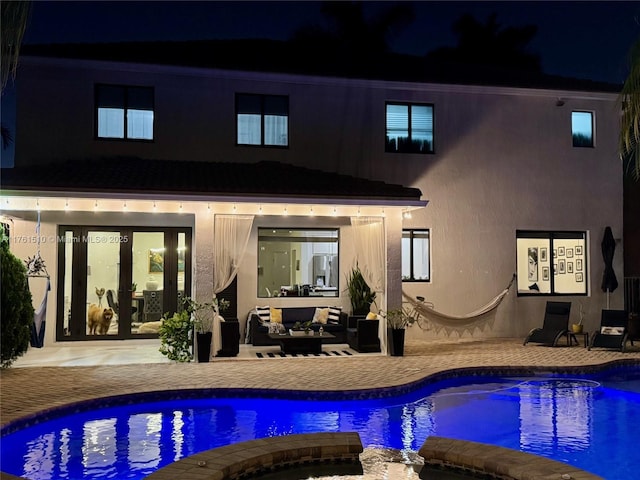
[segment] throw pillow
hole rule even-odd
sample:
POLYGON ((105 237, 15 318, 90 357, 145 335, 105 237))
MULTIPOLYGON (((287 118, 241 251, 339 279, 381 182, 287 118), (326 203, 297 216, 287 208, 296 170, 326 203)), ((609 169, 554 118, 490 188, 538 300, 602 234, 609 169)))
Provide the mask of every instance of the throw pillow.
POLYGON ((274 323, 282 323, 282 309, 279 309, 271 307, 270 310, 270 314, 271 322, 274 323))
POLYGON ((367 320, 374 320, 378 318, 377 314, 373 313, 374 312, 369 312, 366 317, 367 320))
POLYGON ((270 308, 269 306, 265 306, 261 307, 257 305, 255 309, 260 319, 260 322, 264 324, 270 322, 270 308))
POLYGON ((329 309, 327 308, 316 308, 315 311, 312 321, 314 323, 326 324, 328 320, 329 309))
POLYGON ((333 306, 335 307, 328 307, 328 323, 335 324, 339 324, 340 322, 340 316, 342 309, 342 307, 337 307, 333 306))
POLYGON ((606 335, 620 335, 624 334, 624 327, 602 326, 601 329, 601 334, 606 335))

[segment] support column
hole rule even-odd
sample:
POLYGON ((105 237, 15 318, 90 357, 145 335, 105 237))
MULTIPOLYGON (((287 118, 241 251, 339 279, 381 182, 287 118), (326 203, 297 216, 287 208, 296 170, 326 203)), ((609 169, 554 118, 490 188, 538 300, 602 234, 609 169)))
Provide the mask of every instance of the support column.
MULTIPOLYGON (((401 248, 402 232, 402 210, 399 208, 389 208, 385 218, 386 240, 386 284, 384 304, 381 308, 386 311, 390 309, 396 309, 401 307, 402 303, 402 252, 401 248)), ((383 350, 389 353, 388 348, 386 322, 382 322, 382 331, 380 336, 383 350)))
MULTIPOLYGON (((205 303, 211 301, 213 294, 213 269, 214 265, 213 246, 214 224, 214 214, 204 208, 196 210, 195 219, 193 268, 193 283, 192 287, 193 297, 198 303, 205 303)), ((214 325, 212 351, 214 355, 221 347, 219 325, 216 321, 214 325)))

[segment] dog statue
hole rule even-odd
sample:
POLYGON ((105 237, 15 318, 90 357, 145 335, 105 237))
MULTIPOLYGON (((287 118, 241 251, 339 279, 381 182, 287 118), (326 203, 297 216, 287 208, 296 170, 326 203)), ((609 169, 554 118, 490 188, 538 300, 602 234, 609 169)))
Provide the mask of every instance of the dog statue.
POLYGON ((106 335, 109 329, 112 320, 114 316, 114 311, 110 308, 103 308, 95 304, 90 304, 88 311, 88 321, 89 333, 92 335, 100 334, 101 335, 106 335))
POLYGON ((102 299, 105 293, 105 288, 101 288, 95 287, 95 291, 99 301, 98 305, 101 307, 102 305, 102 299))

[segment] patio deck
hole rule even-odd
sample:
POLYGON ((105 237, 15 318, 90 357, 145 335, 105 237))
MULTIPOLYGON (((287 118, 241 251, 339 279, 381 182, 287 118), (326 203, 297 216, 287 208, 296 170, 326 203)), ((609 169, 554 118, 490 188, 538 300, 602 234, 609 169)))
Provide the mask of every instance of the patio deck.
POLYGON ((522 338, 500 339, 460 339, 448 338, 423 342, 407 341, 404 357, 390 357, 378 354, 365 354, 349 357, 323 357, 258 359, 251 355, 251 347, 242 345, 240 358, 217 358, 209 363, 178 364, 169 362, 157 352, 157 345, 152 342, 122 346, 108 345, 74 346, 61 353, 52 348, 49 355, 47 349, 30 351, 11 368, 0 372, 0 422, 3 426, 19 418, 31 416, 48 409, 71 403, 108 396, 155 391, 206 388, 247 388, 301 390, 351 390, 381 388, 412 383, 430 375, 449 370, 485 367, 501 371, 516 367, 543 369, 579 367, 586 368, 622 360, 640 363, 640 346, 638 342, 624 353, 612 350, 594 349, 589 351, 581 346, 555 348, 535 345, 522 346, 522 338))

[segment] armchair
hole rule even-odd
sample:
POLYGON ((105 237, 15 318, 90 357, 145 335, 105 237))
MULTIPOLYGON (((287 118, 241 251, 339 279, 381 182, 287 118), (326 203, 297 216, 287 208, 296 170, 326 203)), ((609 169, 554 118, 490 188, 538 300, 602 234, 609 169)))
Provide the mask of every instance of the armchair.
POLYGON ((361 353, 368 352, 381 352, 380 340, 378 335, 379 325, 379 320, 375 319, 369 320, 361 316, 351 316, 349 319, 349 327, 347 330, 347 342, 351 348, 361 353))

